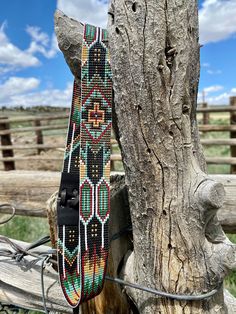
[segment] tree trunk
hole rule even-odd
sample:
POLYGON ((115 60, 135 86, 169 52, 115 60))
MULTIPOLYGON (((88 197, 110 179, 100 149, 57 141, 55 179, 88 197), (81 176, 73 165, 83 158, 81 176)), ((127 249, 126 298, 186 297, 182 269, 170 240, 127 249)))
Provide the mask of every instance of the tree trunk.
MULTIPOLYGON (((196 119, 196 104, 199 73, 199 55, 197 5, 197 0, 159 1, 135 1, 113 0, 110 7, 109 34, 115 96, 115 124, 124 162, 126 183, 128 188, 130 209, 132 218, 134 251, 126 256, 122 273, 126 280, 172 293, 185 294, 200 294, 215 288, 219 288, 218 294, 208 300, 191 302, 179 301, 155 297, 149 294, 126 288, 127 293, 137 306, 140 313, 175 313, 227 313, 221 284, 229 269, 235 268, 235 248, 225 236, 218 222, 216 212, 222 206, 225 192, 222 185, 211 180, 205 173, 205 161, 199 141, 196 119)), ((56 29, 59 45, 76 79, 78 74, 77 68, 80 61, 82 37, 82 24, 67 18, 58 11, 55 16, 56 29)))
POLYGON ((138 306, 140 313, 226 313, 221 284, 229 268, 235 267, 235 248, 227 239, 218 223, 216 212, 223 205, 224 193, 223 186, 209 179, 205 173, 204 159, 201 152, 196 125, 196 107, 199 73, 198 8, 196 0, 167 1, 141 0, 137 1, 111 0, 109 16, 109 36, 115 96, 115 105, 127 186, 133 227, 134 253, 130 258, 129 269, 126 279, 137 282, 142 285, 178 294, 200 294, 217 287, 219 291, 215 297, 204 301, 190 302, 182 302, 158 298, 136 291, 129 291, 138 306))

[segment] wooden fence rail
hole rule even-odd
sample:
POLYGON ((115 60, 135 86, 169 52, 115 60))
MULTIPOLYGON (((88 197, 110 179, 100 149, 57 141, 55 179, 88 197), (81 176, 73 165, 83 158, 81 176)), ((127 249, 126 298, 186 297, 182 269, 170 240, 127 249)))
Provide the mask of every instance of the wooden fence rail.
MULTIPOLYGON (((64 145, 52 144, 27 144, 27 149, 56 149, 61 148, 59 149, 64 149, 64 145)), ((0 150, 2 150, 2 151, 11 149, 18 150, 24 150, 26 149, 26 145, 19 145, 16 144, 12 145, 0 146, 0 150)))
MULTIPOLYGON (((69 113, 62 113, 58 114, 50 114, 31 116, 13 117, 8 117, 8 121, 9 123, 24 122, 40 121, 48 121, 57 120, 68 119, 69 115, 69 113)), ((1 120, 1 116, 0 118, 1 120)))
MULTIPOLYGON (((4 170, 11 170, 15 169, 15 162, 20 161, 26 161, 30 160, 35 161, 42 160, 62 160, 62 156, 50 157, 40 155, 41 151, 49 149, 59 150, 59 149, 63 150, 64 146, 56 144, 44 144, 44 131, 63 130, 66 132, 68 121, 69 112, 64 113, 42 114, 34 116, 12 117, 6 118, 0 116, 0 134, 1 140, 0 151, 2 151, 2 158, 0 158, 0 162, 4 162, 4 170), (22 134, 26 135, 33 132, 36 136, 35 144, 26 144, 22 145, 17 143, 12 145, 11 135, 22 134), (38 155, 22 156, 17 155, 15 150, 27 150, 35 149, 38 155), (34 123, 30 126, 22 126, 21 123, 34 123), (50 120, 55 123, 50 124, 50 120)), ((230 106, 208 106, 206 102, 202 106, 198 106, 197 112, 203 115, 202 124, 199 125, 199 131, 204 134, 208 132, 228 132, 228 136, 232 138, 214 138, 210 139, 202 138, 201 141, 202 145, 206 146, 215 145, 225 145, 230 146, 231 156, 225 157, 207 157, 206 160, 208 164, 224 164, 231 165, 231 169, 232 173, 236 173, 236 97, 230 97, 230 106), (223 125, 209 124, 210 118, 210 114, 215 113, 223 113, 227 111, 230 115, 229 124, 223 125)), ((116 149, 116 153, 112 153, 112 159, 111 168, 115 170, 115 162, 121 160, 121 156, 116 149)), ((112 138, 112 151, 114 152, 113 145, 117 145, 116 141, 112 138)), ((56 136, 60 134, 55 134, 56 136)))
POLYGON ((205 146, 212 145, 223 145, 236 146, 236 139, 201 139, 201 144, 205 146))
MULTIPOLYGON (((3 162, 20 161, 38 160, 59 161, 63 162, 63 156, 61 157, 45 156, 35 155, 33 156, 20 156, 0 158, 0 162, 3 161, 3 162)), ((111 157, 111 161, 120 161, 121 159, 121 155, 119 154, 112 154, 111 157)))
POLYGON ((61 124, 57 125, 53 125, 39 126, 30 127, 14 128, 6 130, 4 130, 0 131, 0 136, 10 134, 17 133, 34 132, 45 130, 54 130, 63 129, 65 130, 67 126, 66 124, 61 124))
MULTIPOLYGON (((61 161, 61 164, 63 160, 63 156, 61 157, 55 157, 36 155, 32 155, 34 156, 22 156, 8 157, 0 158, 0 162, 6 162, 25 161, 61 161)), ((236 165, 236 158, 228 157, 206 157, 206 160, 207 164, 221 164, 236 165)), ((112 162, 117 161, 121 161, 122 159, 121 154, 112 154, 111 156, 111 160, 112 162)))
MULTIPOLYGON (((27 149, 63 149, 64 152, 65 146, 66 145, 52 144, 27 144, 27 149)), ((18 150, 24 150, 26 149, 26 145, 19 145, 16 144, 12 145, 0 146, 0 150, 7 150, 11 149, 18 150)), ((111 139, 111 144, 113 145, 117 144, 117 141, 115 139, 111 139)), ((235 144, 236 146, 236 142, 235 140, 235 144)))
POLYGON ((199 131, 204 132, 227 132, 234 131, 235 133, 236 129, 236 125, 199 125, 199 131))
POLYGON ((203 145, 225 145, 230 146, 230 153, 231 157, 211 157, 207 158, 207 164, 224 164, 231 165, 231 173, 236 175, 236 164, 235 160, 236 156, 236 147, 235 143, 236 135, 236 97, 230 97, 230 101, 229 106, 208 106, 207 103, 203 103, 202 106, 199 106, 197 112, 202 114, 202 121, 203 125, 199 125, 199 131, 203 133, 210 132, 228 132, 229 139, 213 139, 209 140, 205 139, 201 140, 203 145), (215 113, 229 113, 229 118, 228 122, 224 125, 216 125, 210 124, 210 114, 215 113))
MULTIPOLYGON (((203 107, 200 105, 199 107, 198 105, 197 112, 200 113, 206 113, 204 112, 212 113, 216 113, 220 112, 218 113, 231 112, 235 112, 235 108, 233 107, 227 106, 229 105, 221 106, 216 106, 210 105, 212 106, 203 107)), ((230 97, 233 98, 235 97, 230 97)))
POLYGON ((236 165, 236 157, 206 157, 206 160, 207 164, 216 164, 214 165, 219 164, 217 165, 223 164, 232 165, 236 165))
MULTIPOLYGON (((11 136, 9 132, 8 134, 2 135, 1 138, 1 146, 8 146, 8 147, 12 145, 11 136)), ((6 131, 10 129, 10 124, 8 121, 7 117, 2 117, 0 121, 0 133, 2 129, 3 130, 6 131)), ((13 161, 4 161, 3 159, 4 169, 7 170, 13 170, 15 169, 15 165, 13 161)), ((2 157, 5 158, 13 157, 14 155, 13 150, 11 149, 7 149, 2 152, 2 157)))
MULTIPOLYGON (((16 209, 16 214, 25 216, 46 217, 46 202, 53 193, 58 190, 60 179, 60 172, 30 171, 8 171, 10 172, 0 171, 0 203, 11 203, 16 209)), ((236 233, 236 175, 211 175, 212 179, 223 184, 226 191, 226 198, 224 206, 219 212, 219 219, 225 231, 231 233, 236 233)), ((6 207, 1 209, 1 213, 11 213, 11 209, 6 207)))

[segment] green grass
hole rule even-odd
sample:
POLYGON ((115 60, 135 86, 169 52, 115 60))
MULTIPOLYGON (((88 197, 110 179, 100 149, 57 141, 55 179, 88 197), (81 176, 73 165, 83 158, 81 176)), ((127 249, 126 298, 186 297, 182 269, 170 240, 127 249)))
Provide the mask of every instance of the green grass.
MULTIPOLYGON (((204 153, 205 157, 230 157, 230 147, 228 146, 222 145, 218 145, 216 146, 212 145, 210 146, 203 146, 204 150, 204 153)), ((211 174, 230 174, 230 166, 228 165, 208 165, 208 172, 211 174)), ((202 133, 201 138, 204 139, 221 139, 225 138, 226 140, 230 136, 229 132, 208 132, 206 133, 202 133)), ((210 119, 210 124, 224 125, 229 124, 229 120, 227 116, 224 118, 220 118, 220 115, 216 114, 214 114, 214 119, 210 119)))
POLYGON ((49 234, 49 229, 47 220, 43 218, 35 218, 29 217, 15 216, 11 221, 6 224, 2 226, 0 226, 0 231, 1 235, 3 235, 19 240, 30 242, 34 241, 44 236, 49 234))
MULTIPOLYGON (((216 146, 212 145, 213 146, 205 146, 204 149, 204 153, 205 157, 217 157, 215 156, 222 157, 230 157, 230 150, 229 146, 220 145, 216 146)), ((211 174, 230 174, 230 165, 227 165, 223 164, 225 165, 208 165, 208 172, 211 174)), ((212 138, 212 139, 216 138, 220 139, 221 138, 227 138, 226 132, 211 132, 206 138, 212 138)))

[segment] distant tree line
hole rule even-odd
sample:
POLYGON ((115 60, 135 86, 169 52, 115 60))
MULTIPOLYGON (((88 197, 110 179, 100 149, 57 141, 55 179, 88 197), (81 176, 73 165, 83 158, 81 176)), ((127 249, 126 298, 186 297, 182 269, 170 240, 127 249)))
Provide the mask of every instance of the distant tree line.
POLYGON ((52 112, 63 112, 69 109, 65 107, 61 107, 43 106, 34 106, 30 107, 18 106, 11 107, 13 106, 3 106, 1 107, 0 108, 1 112, 10 111, 27 112, 39 112, 43 113, 52 112))

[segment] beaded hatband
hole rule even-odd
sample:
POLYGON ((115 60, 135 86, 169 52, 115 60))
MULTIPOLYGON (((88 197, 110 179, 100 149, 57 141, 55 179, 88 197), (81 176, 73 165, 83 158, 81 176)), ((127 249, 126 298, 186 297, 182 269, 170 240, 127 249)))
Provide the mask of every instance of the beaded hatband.
POLYGON ((107 31, 99 28, 85 24, 81 63, 81 84, 74 83, 72 105, 68 131, 67 144, 64 159, 64 163, 58 200, 58 258, 60 282, 65 296, 69 304, 74 307, 100 293, 103 286, 108 253, 108 226, 110 207, 110 142, 112 119, 112 82, 109 53, 107 45, 107 31))

